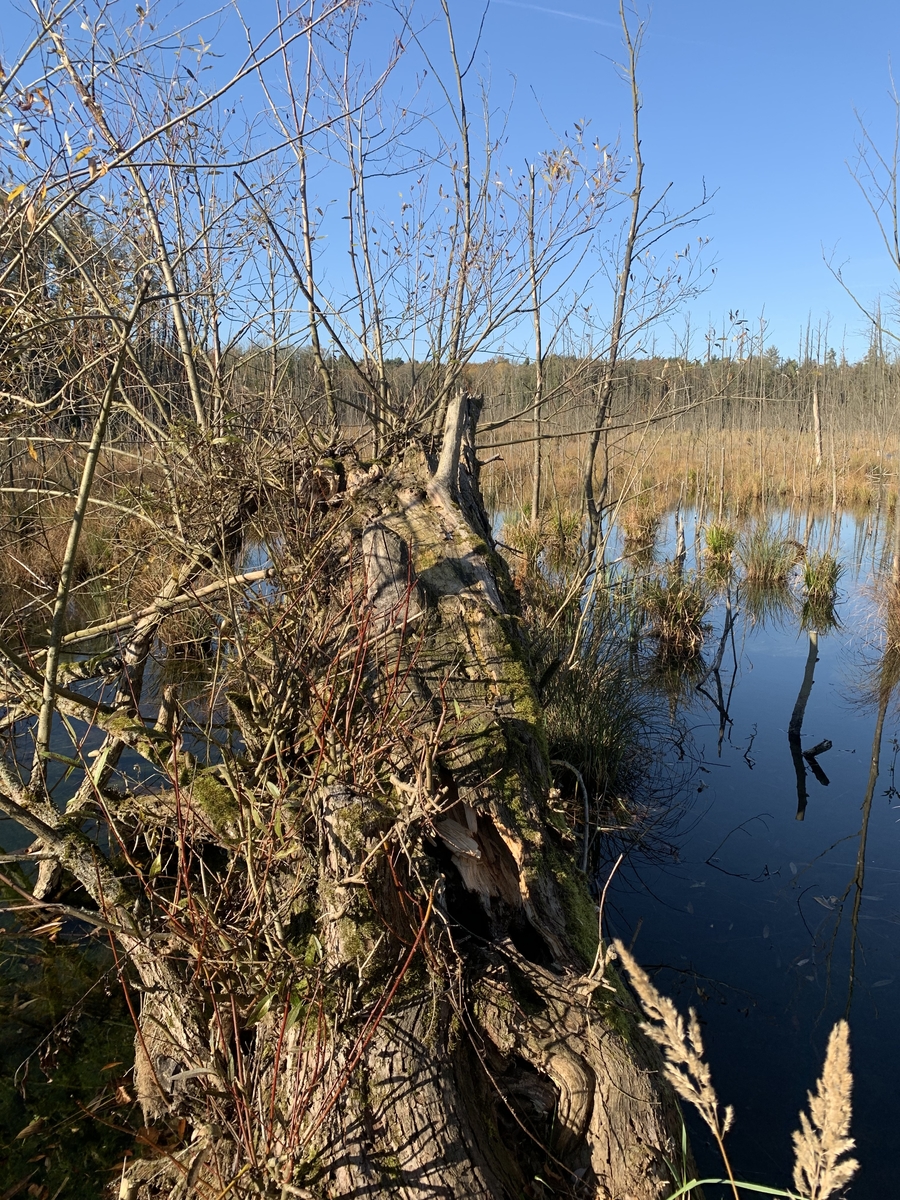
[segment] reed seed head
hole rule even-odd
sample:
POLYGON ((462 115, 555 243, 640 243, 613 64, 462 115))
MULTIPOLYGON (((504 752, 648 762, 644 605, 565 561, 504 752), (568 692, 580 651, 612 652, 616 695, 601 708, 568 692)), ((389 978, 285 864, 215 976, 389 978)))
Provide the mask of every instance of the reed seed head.
POLYGON ((833 1029, 829 1038, 824 1067, 815 1092, 808 1093, 810 1113, 800 1112, 800 1129, 793 1134, 795 1154, 794 1181, 796 1188, 810 1200, 825 1200, 849 1182, 859 1165, 856 1159, 844 1157, 855 1145, 854 1139, 848 1137, 851 1113, 852 1074, 850 1070, 849 1029, 846 1021, 840 1019, 833 1029))
POLYGON ((666 1076, 679 1096, 696 1107, 702 1118, 716 1137, 721 1141, 733 1123, 733 1109, 729 1105, 722 1114, 712 1083, 709 1066, 704 1060, 704 1049, 699 1022, 693 1008, 686 1023, 671 1000, 658 992, 650 979, 623 944, 617 940, 614 944, 648 1020, 641 1025, 646 1034, 660 1046, 664 1056, 666 1076))

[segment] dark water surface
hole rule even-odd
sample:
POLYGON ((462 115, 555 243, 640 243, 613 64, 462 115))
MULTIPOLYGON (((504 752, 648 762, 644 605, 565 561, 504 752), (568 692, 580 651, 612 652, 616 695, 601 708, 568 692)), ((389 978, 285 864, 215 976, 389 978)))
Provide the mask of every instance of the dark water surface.
MULTIPOLYGON (((817 659, 800 737, 804 751, 828 738, 834 746, 817 758, 819 777, 790 748, 788 731, 810 658, 810 633, 801 627, 800 603, 785 596, 767 616, 765 600, 731 591, 736 618, 718 676, 706 679, 704 696, 686 682, 676 706, 700 763, 651 856, 636 851, 616 875, 607 904, 608 927, 626 942, 680 1008, 697 1007, 718 1097, 737 1111, 729 1142, 737 1177, 782 1188, 793 1186, 791 1133, 822 1066, 829 1030, 842 1015, 850 1021, 854 1087, 852 1132, 862 1169, 847 1193, 855 1200, 879 1200, 900 1193, 895 1164, 900 1068, 900 796, 895 789, 900 725, 900 670, 885 652, 885 540, 878 517, 811 522, 781 514, 784 530, 813 546, 832 545, 845 567, 836 610, 840 628, 818 632, 817 659)), ((719 1177, 722 1166, 701 1125, 691 1122, 692 1137, 702 1173, 719 1177)), ((704 658, 713 661, 726 616, 721 597, 713 612, 704 658)), ((663 534, 671 555, 673 534, 671 526, 663 534)), ((686 522, 690 546, 696 521, 686 522)))

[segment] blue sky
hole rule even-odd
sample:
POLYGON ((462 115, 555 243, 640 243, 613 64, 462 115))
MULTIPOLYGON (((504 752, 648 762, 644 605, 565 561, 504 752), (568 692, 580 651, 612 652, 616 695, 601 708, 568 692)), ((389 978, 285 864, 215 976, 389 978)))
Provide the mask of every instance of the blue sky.
MULTIPOLYGON (((869 334, 864 316, 829 274, 824 258, 832 258, 865 306, 900 285, 849 167, 859 133, 855 109, 884 148, 891 152, 894 113, 889 91, 891 53, 900 47, 900 5, 882 0, 753 0, 743 5, 703 0, 659 0, 649 13, 640 70, 643 98, 643 145, 648 195, 671 183, 675 206, 690 207, 707 190, 715 193, 700 231, 710 239, 717 270, 708 290, 690 306, 694 356, 703 353, 705 332, 736 309, 755 326, 765 317, 768 341, 787 355, 795 355, 806 321, 829 323, 828 342, 854 359, 865 352, 869 334)), ((449 0, 463 59, 467 58, 484 18, 473 70, 489 82, 492 106, 509 112, 505 158, 522 165, 580 119, 589 118, 591 132, 603 145, 628 132, 628 95, 612 64, 622 53, 616 0, 520 0, 471 0, 449 0)), ((227 7, 202 27, 221 27, 213 45, 224 55, 215 69, 223 74, 241 57, 245 44, 227 7)), ((25 0, 0 0, 0 52, 7 63, 24 34, 25 0)), ((362 44, 377 65, 382 59, 388 27, 397 25, 389 4, 373 0, 362 44)), ((160 18, 161 6, 151 3, 151 13, 169 28, 211 12, 197 0, 185 0, 160 18)), ((256 35, 269 28, 275 15, 272 0, 256 0, 242 9, 256 35)), ((684 330, 682 317, 657 330, 657 348, 666 353, 684 330)), ((416 10, 421 21, 439 13, 438 0, 421 0, 416 10)), ((250 81, 242 89, 247 107, 255 104, 250 81)), ((115 11, 132 12, 129 2, 115 11)))
MULTIPOLYGON (((686 206, 707 188, 716 193, 704 225, 717 261, 716 278, 706 294, 692 304, 692 324, 699 334, 736 308, 754 324, 765 314, 769 339, 785 353, 795 353, 806 321, 830 321, 829 342, 839 348, 845 340, 849 358, 864 352, 868 338, 865 319, 829 274, 822 256, 833 257, 866 305, 899 285, 863 199, 848 170, 858 133, 855 109, 890 153, 893 134, 893 106, 889 96, 891 55, 900 51, 900 5, 882 0, 750 0, 745 5, 709 0, 658 0, 649 15, 641 71, 643 99, 643 148, 650 191, 672 181, 676 197, 686 206)), ((483 55, 497 89, 517 80, 512 134, 523 139, 541 122, 532 90, 548 120, 561 127, 587 115, 603 142, 625 126, 627 97, 608 59, 618 57, 621 42, 614 0, 521 3, 517 0, 492 0, 485 25, 483 55)), ((482 8, 475 0, 456 0, 454 11, 461 26, 473 28, 482 8)))

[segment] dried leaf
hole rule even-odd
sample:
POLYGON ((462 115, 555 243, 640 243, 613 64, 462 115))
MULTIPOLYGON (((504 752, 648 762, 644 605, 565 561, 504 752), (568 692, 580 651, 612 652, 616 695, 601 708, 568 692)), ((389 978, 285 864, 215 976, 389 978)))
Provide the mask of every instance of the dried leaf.
POLYGON ((14 1140, 23 1140, 38 1132, 42 1128, 46 1120, 42 1117, 36 1117, 17 1134, 14 1140))

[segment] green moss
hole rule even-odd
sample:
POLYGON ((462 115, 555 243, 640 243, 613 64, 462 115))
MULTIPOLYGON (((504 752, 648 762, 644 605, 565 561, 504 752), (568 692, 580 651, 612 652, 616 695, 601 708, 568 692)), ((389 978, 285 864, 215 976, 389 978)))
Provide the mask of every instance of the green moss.
POLYGON ((588 968, 592 964, 598 947, 598 922, 596 906, 583 878, 569 859, 555 846, 548 844, 545 850, 545 861, 562 894, 569 940, 588 968))
POLYGON ((238 823, 240 816, 240 806, 230 789, 222 783, 211 770, 202 770, 182 782, 189 787, 191 800, 197 805, 218 833, 226 833, 238 823))
MULTIPOLYGON (((518 833, 527 841, 534 845, 539 845, 542 840, 541 831, 535 819, 536 813, 527 808, 524 802, 521 774, 516 766, 509 766, 499 777, 495 785, 501 799, 503 807, 508 811, 514 822, 518 833)), ((511 754, 511 759, 515 761, 511 754)))

